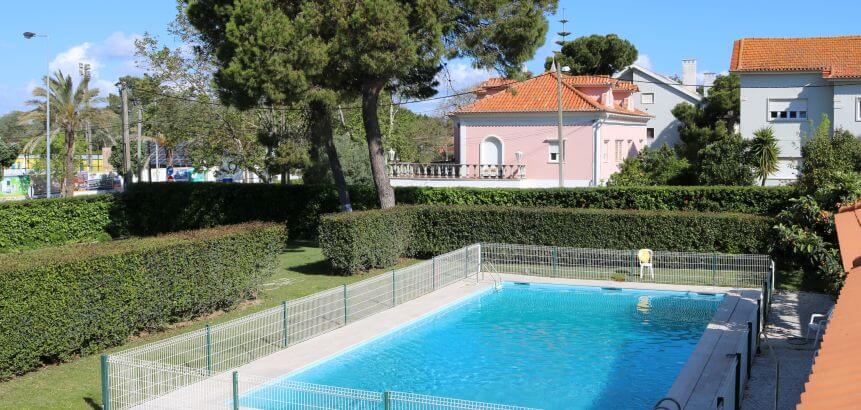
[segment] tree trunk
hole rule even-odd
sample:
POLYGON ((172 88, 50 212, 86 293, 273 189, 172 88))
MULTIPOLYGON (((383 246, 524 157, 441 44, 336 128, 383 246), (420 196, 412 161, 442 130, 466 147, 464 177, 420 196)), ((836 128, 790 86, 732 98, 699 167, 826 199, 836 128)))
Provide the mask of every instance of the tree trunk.
POLYGON ((74 196, 75 184, 74 153, 75 145, 75 138, 74 129, 68 126, 65 130, 66 154, 64 162, 64 176, 62 184, 62 192, 64 197, 70 197, 74 196))
POLYGON ((384 84, 377 84, 363 87, 362 92, 362 110, 363 124, 366 136, 371 164, 372 175, 376 188, 381 208, 386 209, 391 208, 395 206, 395 199, 394 192, 390 184, 386 168, 385 158, 381 138, 381 132, 379 122, 378 109, 379 96, 384 84))
POLYGON ((345 178, 337 152, 334 140, 333 130, 331 122, 332 118, 332 109, 330 105, 324 101, 318 100, 310 101, 311 120, 311 132, 315 141, 325 147, 333 177, 337 188, 342 212, 351 212, 352 208, 345 178))

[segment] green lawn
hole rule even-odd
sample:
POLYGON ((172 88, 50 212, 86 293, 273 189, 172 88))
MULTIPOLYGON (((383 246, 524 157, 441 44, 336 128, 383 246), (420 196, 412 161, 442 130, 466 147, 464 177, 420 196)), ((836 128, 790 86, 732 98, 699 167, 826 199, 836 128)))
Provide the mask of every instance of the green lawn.
MULTIPOLYGON (((345 284, 349 284, 386 271, 386 269, 375 270, 365 274, 346 277, 331 275, 319 248, 299 244, 295 244, 278 257, 278 267, 272 276, 266 280, 257 299, 229 312, 220 312, 209 317, 190 322, 166 331, 140 337, 123 346, 108 350, 108 353, 140 345, 201 328, 207 323, 219 323, 278 305, 284 300, 296 298, 345 284)), ((93 355, 60 365, 50 366, 4 383, 0 383, 0 409, 86 409, 101 408, 99 365, 99 355, 93 355)), ((403 260, 395 267, 408 266, 417 260, 403 260)))

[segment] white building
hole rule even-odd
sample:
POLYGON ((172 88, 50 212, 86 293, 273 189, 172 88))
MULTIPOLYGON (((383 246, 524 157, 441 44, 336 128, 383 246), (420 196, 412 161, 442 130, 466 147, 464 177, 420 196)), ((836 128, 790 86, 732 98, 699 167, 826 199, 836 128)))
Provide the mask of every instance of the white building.
MULTIPOLYGON (((672 114, 672 109, 681 102, 699 106, 703 98, 696 90, 697 76, 696 60, 686 58, 682 65, 682 83, 638 65, 631 65, 614 76, 617 78, 632 82, 639 88, 639 92, 633 100, 633 107, 654 116, 647 124, 647 142, 649 146, 659 147, 665 144, 672 146, 676 144, 679 140, 678 126, 679 122, 672 114)), ((714 75, 706 72, 705 81, 709 86, 714 81, 714 75)))
POLYGON ((780 169, 766 182, 773 185, 795 181, 801 159, 801 148, 810 132, 810 119, 818 126, 823 114, 828 116, 832 122, 832 130, 842 128, 861 136, 861 36, 842 36, 838 37, 793 38, 746 38, 735 41, 731 60, 730 71, 741 75, 741 93, 740 132, 744 138, 751 138, 757 129, 771 127, 774 131, 780 150, 780 169))

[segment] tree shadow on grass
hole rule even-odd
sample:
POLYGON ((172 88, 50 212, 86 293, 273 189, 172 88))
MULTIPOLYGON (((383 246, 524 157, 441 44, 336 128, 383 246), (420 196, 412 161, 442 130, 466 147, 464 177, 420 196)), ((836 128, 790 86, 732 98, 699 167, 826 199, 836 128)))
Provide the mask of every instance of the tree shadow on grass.
POLYGON ((329 263, 327 259, 294 266, 286 267, 290 270, 304 274, 311 275, 334 276, 344 276, 336 271, 329 263))
POLYGON ((85 402, 89 407, 90 408, 94 410, 102 410, 103 406, 95 401, 92 397, 84 397, 85 402))

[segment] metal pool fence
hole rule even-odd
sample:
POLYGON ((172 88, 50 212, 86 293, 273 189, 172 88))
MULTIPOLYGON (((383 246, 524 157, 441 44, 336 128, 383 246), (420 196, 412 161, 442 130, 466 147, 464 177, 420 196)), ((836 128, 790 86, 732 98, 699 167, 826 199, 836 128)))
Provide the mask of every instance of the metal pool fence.
MULTIPOLYGON (((654 280, 647 271, 640 280, 635 251, 587 249, 505 244, 474 244, 408 267, 283 303, 279 306, 217 325, 102 357, 102 395, 105 410, 116 410, 137 407, 163 407, 166 400, 186 409, 193 387, 214 384, 203 393, 213 397, 231 390, 219 384, 231 370, 288 347, 424 295, 460 280, 479 277, 479 273, 485 271, 579 279, 619 280, 621 274, 625 280, 683 284, 753 287, 768 281, 771 285, 772 266, 768 257, 759 255, 734 255, 654 252, 654 280)), ((474 409, 511 409, 516 408, 401 393, 390 393, 388 409, 426 410, 463 408, 474 409)), ((205 407, 232 408, 232 402, 226 397, 219 405, 210 404, 205 407)), ((317 394, 336 400, 344 394, 328 392, 324 389, 317 394)), ((307 405, 326 402, 316 396, 307 405)), ((249 383, 253 376, 244 375, 240 383, 249 383)), ((350 405, 349 409, 379 408, 350 405)), ((304 408, 289 405, 266 408, 304 408)))
MULTIPOLYGON (((463 400, 392 391, 381 392, 314 384, 255 376, 233 371, 200 380, 178 391, 164 395, 147 402, 141 407, 164 410, 195 409, 255 409, 282 410, 342 409, 361 410, 454 410, 458 409, 481 410, 535 410, 524 407, 463 400)), ((165 373, 173 373, 174 378, 186 377, 182 369, 165 370, 165 373)))
POLYGON ((654 273, 644 268, 641 278, 637 250, 590 249, 547 246, 503 244, 481 244, 482 269, 486 271, 537 276, 576 279, 661 283, 669 284, 759 288, 765 280, 771 281, 773 273, 773 263, 767 255, 734 255, 728 254, 654 251, 652 261, 654 273))

